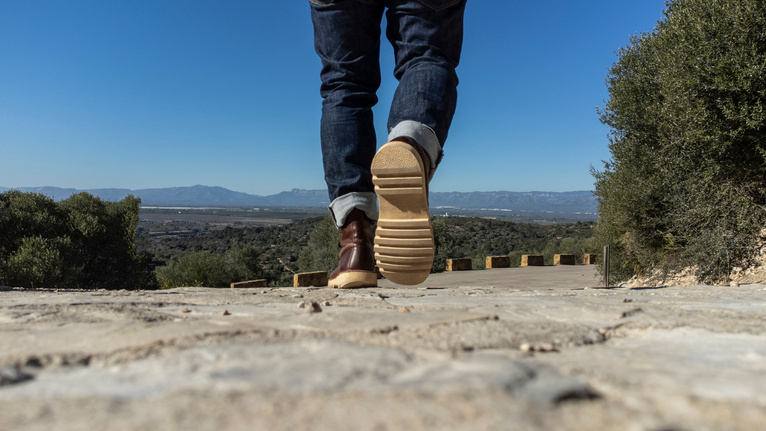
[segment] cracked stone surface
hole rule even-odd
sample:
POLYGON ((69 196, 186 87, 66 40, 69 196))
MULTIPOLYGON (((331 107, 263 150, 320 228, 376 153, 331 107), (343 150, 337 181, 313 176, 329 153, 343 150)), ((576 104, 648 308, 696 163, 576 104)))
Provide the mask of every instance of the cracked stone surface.
POLYGON ((177 289, 162 291, 64 291, 0 288, 0 429, 50 430, 116 429, 220 430, 224 429, 315 430, 481 429, 524 430, 578 429, 633 430, 762 430, 766 419, 766 285, 601 289, 593 266, 515 268, 435 274, 420 286, 403 287, 381 280, 378 288, 345 291, 327 288, 177 289), (305 313, 306 304, 321 304, 314 313, 305 313))

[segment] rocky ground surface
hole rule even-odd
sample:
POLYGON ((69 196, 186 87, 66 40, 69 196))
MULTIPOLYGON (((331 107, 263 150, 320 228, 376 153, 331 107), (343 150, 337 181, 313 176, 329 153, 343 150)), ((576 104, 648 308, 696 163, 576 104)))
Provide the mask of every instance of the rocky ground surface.
POLYGON ((330 288, 178 289, 159 291, 55 291, 0 288, 0 430, 162 429, 179 430, 263 429, 268 430, 408 430, 431 429, 476 430, 763 430, 766 423, 766 285, 601 288, 593 266, 497 269, 432 275, 424 285, 403 288, 382 280, 378 288, 344 291, 330 288))

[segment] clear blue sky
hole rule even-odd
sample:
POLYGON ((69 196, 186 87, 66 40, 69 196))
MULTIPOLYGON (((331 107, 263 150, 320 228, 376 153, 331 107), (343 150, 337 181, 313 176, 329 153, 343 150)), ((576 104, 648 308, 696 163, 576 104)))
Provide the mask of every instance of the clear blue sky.
MULTIPOLYGON (((0 5, 0 187, 49 186, 80 188, 158 188, 200 184, 265 195, 293 188, 324 189, 319 140, 319 62, 314 52, 308 0, 265 1, 261 0, 1 0, 0 5)), ((445 157, 431 186, 433 191, 565 191, 593 189, 589 167, 609 158, 607 130, 598 120, 596 110, 608 98, 603 76, 631 35, 651 31, 662 15, 665 0, 558 0, 525 2, 509 0, 468 0, 457 112, 445 150, 445 157)), ((384 39, 382 62, 384 79, 375 113, 379 140, 386 139, 385 118, 396 83, 391 74, 392 50, 384 39)))

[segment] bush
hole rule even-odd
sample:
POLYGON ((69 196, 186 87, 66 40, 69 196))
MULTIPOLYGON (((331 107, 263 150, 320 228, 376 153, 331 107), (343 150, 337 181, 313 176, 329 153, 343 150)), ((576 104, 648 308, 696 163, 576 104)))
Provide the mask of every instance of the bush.
POLYGON ((522 256, 530 253, 527 253, 523 251, 517 250, 518 251, 513 251, 509 253, 510 266, 513 267, 519 267, 521 264, 521 260, 522 256))
POLYGON ((328 273, 333 271, 339 263, 339 255, 340 249, 338 245, 341 238, 341 232, 336 226, 331 216, 325 216, 312 232, 307 246, 300 251, 297 263, 299 272, 327 271, 328 273))
POLYGON ((451 233, 449 227, 444 219, 432 219, 432 226, 434 234, 435 256, 431 272, 434 273, 444 272, 446 269, 446 259, 458 257, 457 254, 461 253, 458 242, 451 233))
POLYGON ((236 282, 265 278, 264 270, 259 266, 257 250, 238 244, 225 253, 214 253, 207 251, 202 251, 186 254, 167 265, 156 268, 156 276, 162 289, 177 287, 229 287, 231 283, 236 282))
POLYGON ((733 266, 741 265, 752 255, 757 234, 766 222, 766 98, 766 4, 760 0, 673 0, 668 2, 664 18, 651 33, 633 37, 628 46, 620 50, 618 60, 607 76, 610 97, 601 113, 601 121, 611 128, 610 159, 601 171, 593 170, 600 207, 595 248, 610 244, 612 253, 612 274, 622 279, 656 269, 678 270, 684 267, 697 267, 697 277, 706 282, 724 281, 733 266))
POLYGON ((72 255, 71 241, 67 238, 57 238, 49 239, 38 236, 23 238, 20 246, 8 259, 6 271, 6 277, 20 286, 58 288, 70 286, 69 279, 80 277, 80 271, 75 268, 68 269, 66 257, 72 255))
POLYGON ((476 254, 471 257, 471 269, 474 270, 482 270, 486 269, 486 255, 480 254, 476 254))
POLYGON ((75 195, 59 203, 41 194, 8 191, 0 195, 0 283, 25 287, 129 289, 157 287, 148 264, 148 257, 136 253, 135 240, 140 200, 130 196, 119 202, 105 202, 87 193, 75 195))

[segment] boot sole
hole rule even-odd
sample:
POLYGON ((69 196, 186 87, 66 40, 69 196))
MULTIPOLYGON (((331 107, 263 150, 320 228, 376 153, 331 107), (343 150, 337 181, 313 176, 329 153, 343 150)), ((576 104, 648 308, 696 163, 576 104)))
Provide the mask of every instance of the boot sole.
POLYGON ((371 168, 380 211, 374 243, 376 261, 382 275, 394 283, 405 285, 413 285, 421 283, 426 280, 432 268, 434 256, 434 241, 428 205, 427 184, 423 163, 417 150, 409 144, 394 141, 384 145, 374 157, 371 168))
POLYGON ((328 286, 334 288, 347 289, 369 287, 377 287, 377 273, 366 271, 350 271, 339 274, 336 278, 328 281, 328 286))

